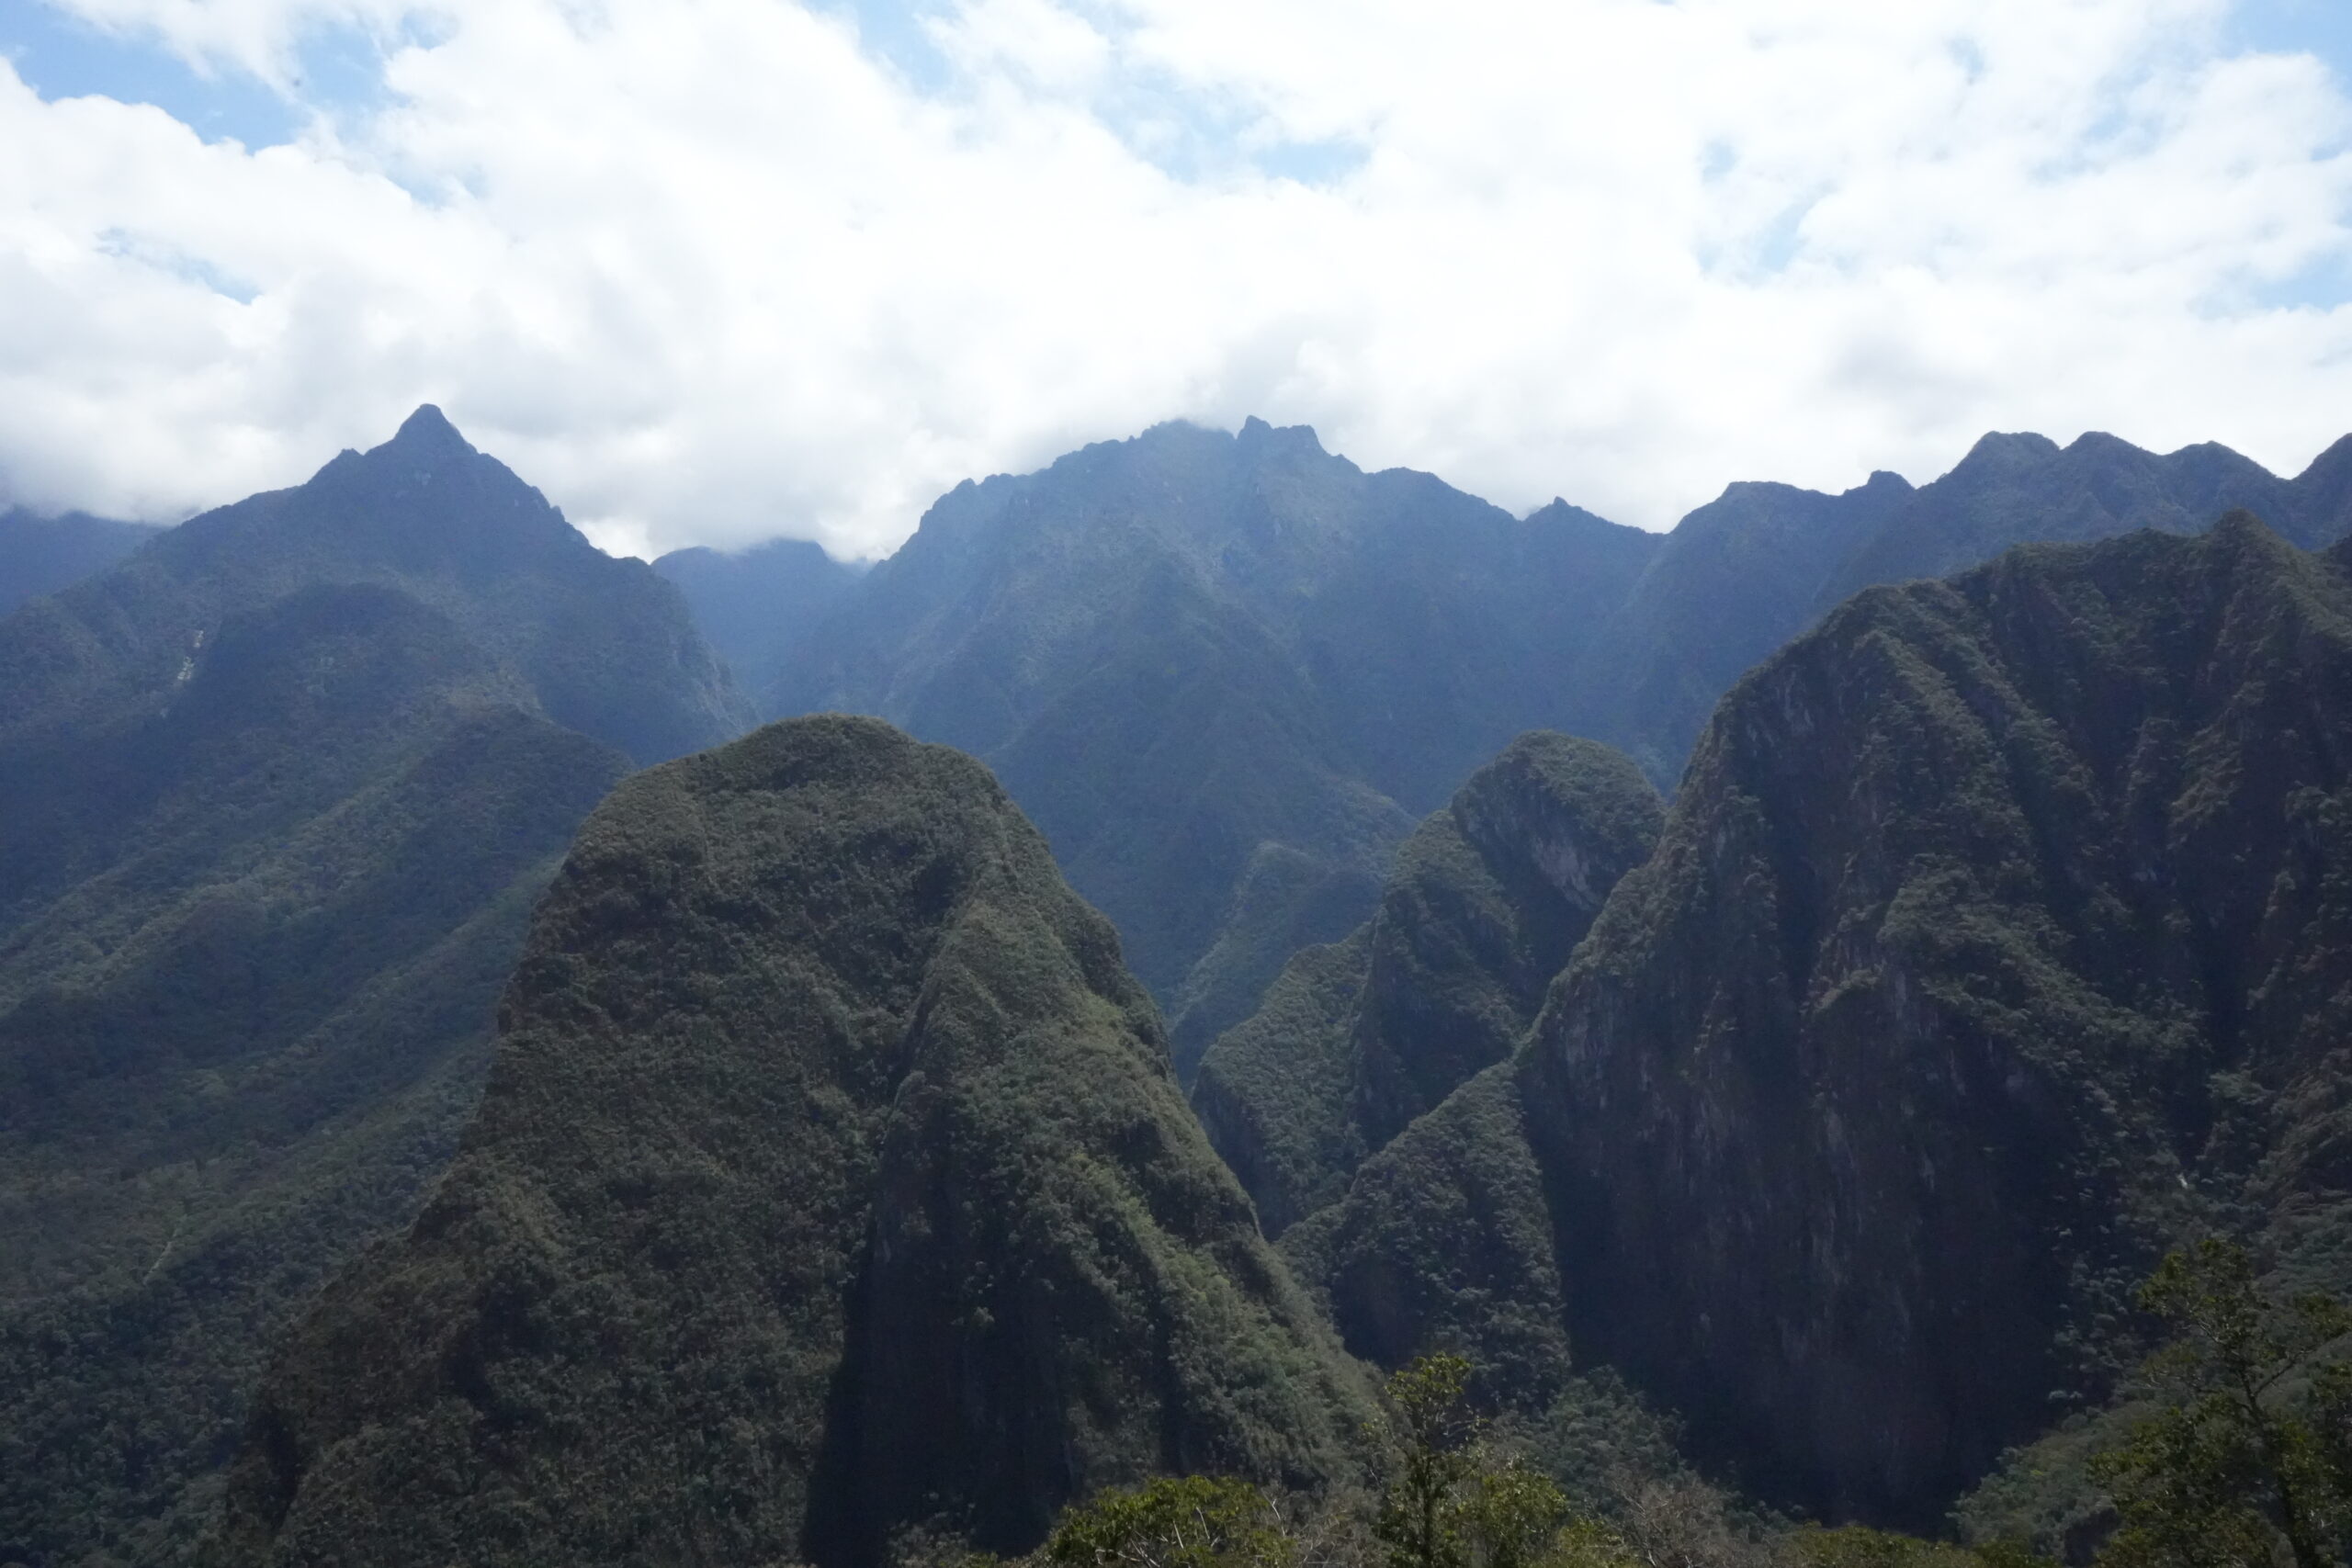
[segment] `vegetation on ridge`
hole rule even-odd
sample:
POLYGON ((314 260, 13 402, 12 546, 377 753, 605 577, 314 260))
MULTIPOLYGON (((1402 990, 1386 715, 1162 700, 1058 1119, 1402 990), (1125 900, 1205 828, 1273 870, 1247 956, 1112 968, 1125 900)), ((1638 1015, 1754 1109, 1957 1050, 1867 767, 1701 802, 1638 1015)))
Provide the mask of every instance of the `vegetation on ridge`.
POLYGON ((1357 1165, 1475 1074, 1509 1055, 1617 879, 1650 852, 1664 806, 1632 762, 1609 748, 1547 731, 1517 738, 1416 830, 1400 850, 1374 919, 1338 944, 1308 948, 1293 957, 1254 1016, 1220 1037, 1204 1058, 1192 1097, 1214 1144, 1250 1192, 1267 1234, 1276 1236, 1340 1197, 1357 1165))
POLYGON ((1347 1473, 1366 1393, 1267 1245, 1177 1093, 1155 1008, 1124 968, 1113 928, 1068 890, 1043 840, 978 763, 866 719, 793 720, 629 779, 591 817, 540 912, 503 1006, 496 1066, 458 1156, 417 1224, 334 1288, 284 1348, 234 1471, 220 1563, 304 1562, 325 1555, 381 1564, 676 1559, 870 1563, 910 1529, 1021 1551, 1041 1540, 1063 1500, 1163 1471, 1221 1471, 1297 1486, 1347 1473))

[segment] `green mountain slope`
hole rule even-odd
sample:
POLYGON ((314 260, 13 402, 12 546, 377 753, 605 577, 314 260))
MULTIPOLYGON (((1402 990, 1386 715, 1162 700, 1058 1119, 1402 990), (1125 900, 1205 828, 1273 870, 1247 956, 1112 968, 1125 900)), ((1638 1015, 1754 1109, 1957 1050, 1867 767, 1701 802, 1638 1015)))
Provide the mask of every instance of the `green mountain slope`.
POLYGON ((1063 884, 1044 841, 978 763, 867 719, 797 720, 629 780, 591 818, 545 905, 503 1005, 497 1066, 456 1163, 414 1227, 329 1292, 272 1373, 236 1472, 217 1562, 872 1562, 903 1527, 961 1530, 999 1550, 1034 1545, 1063 1500, 1156 1470, 1209 1469, 1306 1483, 1342 1472, 1364 1398, 1182 1106, 1152 1002, 1121 965, 1116 935, 1063 884))
POLYGON ((0 510, 0 618, 6 617, 28 600, 55 592, 116 562, 160 532, 152 526, 72 513, 51 518, 17 508, 0 510))
POLYGON ((1577 682, 1570 709, 1577 732, 1598 736, 1625 749, 1663 788, 1672 786, 1715 704, 1738 677, 1783 645, 1819 615, 1821 587, 1863 543, 1876 536, 1921 494, 1895 475, 1881 473, 1862 487, 1834 496, 1779 484, 1735 483, 1719 499, 1689 513, 1662 541, 1655 558, 1611 615, 1577 682))
POLYGON ((1308 948, 1292 959, 1255 1015, 1216 1040, 1204 1058, 1192 1098, 1215 1146, 1242 1179, 1271 1236, 1339 1197, 1357 1165, 1476 1073, 1509 1056, 1615 882, 1649 854, 1664 808, 1631 761, 1607 748, 1547 731, 1519 738, 1419 827, 1399 852, 1375 918, 1339 944, 1308 948))
POLYGON ((1075 886, 1117 922, 1137 973, 1170 1008, 1182 1071, 1224 1027, 1240 1019, 1298 943, 1340 937, 1371 912, 1387 856, 1413 822, 1532 720, 1656 545, 1653 537, 1558 504, 1522 521, 1409 471, 1367 474, 1320 449, 1310 432, 1250 422, 1237 436, 1180 424, 1070 455, 1040 473, 962 486, 934 505, 914 537, 849 594, 807 645, 807 658, 765 697, 772 713, 841 708, 876 714, 987 759, 1049 839, 1075 886))
POLYGON ((2088 547, 2022 549, 1951 581, 1866 592, 1736 687, 1707 730, 1653 859, 1618 885, 1512 1065, 1476 1080, 1364 1166, 1346 1200, 1285 1238, 1285 1247, 1325 1289, 1351 1347, 1388 1359, 1447 1340, 1475 1348, 1510 1389, 1538 1400, 1566 1377, 1566 1343, 1681 1414, 1700 1455, 1778 1499, 1832 1514, 1928 1524, 2009 1445, 2103 1393, 2135 1348, 2129 1292, 2165 1243, 2202 1224, 2253 1229, 2301 1277, 2345 1286, 2341 1020, 2348 993, 2338 798, 2352 761, 2352 587, 2334 556, 2306 556, 2243 514, 2199 538, 2142 534, 2088 547))
POLYGON ((1663 787, 1677 780, 1717 700, 1739 676, 1853 594, 1871 585, 1954 574, 2022 543, 2097 541, 2143 528, 2195 534, 2236 506, 2254 509, 2307 548, 2333 542, 2352 526, 2352 438, 2324 454, 2298 479, 2285 479, 2212 443, 2159 456, 2096 432, 2063 448, 2039 434, 1988 434, 1946 476, 1916 490, 1888 473, 1838 497, 1769 484, 1736 484, 1679 523, 1600 637, 1567 727, 1626 749, 1663 787))
POLYGON ((2178 534, 2202 531, 2228 511, 2244 507, 2273 520, 2281 534, 2309 547, 2340 536, 2346 519, 2322 503, 2322 493, 2343 454, 2324 455, 2303 479, 2285 480, 2226 447, 2210 442, 2158 456, 2103 433, 2089 433, 2064 447, 2034 434, 1987 434, 1944 480, 1929 487, 1860 544, 1822 588, 1816 609, 1825 610, 1872 583, 1944 576, 1980 563, 2019 542, 2089 542, 2147 527, 2178 534))
MULTIPOLYGON (((2290 481, 2211 445, 2160 457, 2095 434, 2063 449, 2038 436, 1988 436, 1949 475, 1918 490, 1890 474, 1838 496, 1768 484, 1737 484, 1663 537, 1618 527, 1559 502, 1518 521, 1423 474, 1363 471, 1320 449, 1310 432, 1250 422, 1236 436, 1175 424, 1070 455, 1039 473, 961 486, 933 507, 916 536, 800 634, 761 700, 766 712, 868 711, 985 757, 1047 834, 1074 885, 1118 922, 1138 972, 1170 1012, 1179 1068, 1187 1076, 1211 1041, 1254 1011, 1283 964, 1302 946, 1338 940, 1370 914, 1387 860, 1413 816, 1432 810, 1513 735, 1535 728, 1587 734, 1627 751, 1662 789, 1674 785, 1714 704, 1735 681, 1861 586, 1962 570, 2021 542, 2103 538, 2144 526, 2194 533, 2234 505, 2257 505, 2305 545, 2335 540, 2352 521, 2352 441, 2290 481)), ((765 616, 711 602, 709 624, 804 627, 817 574, 795 573, 765 616)))
POLYGON ((199 517, 105 571, 0 623, 0 1561, 164 1562, 181 1559, 209 1508, 274 1333, 368 1236, 403 1222, 451 1149, 486 1068, 492 1010, 536 899, 584 815, 630 765, 621 751, 549 719, 556 709, 652 750, 709 733, 729 698, 672 591, 639 566, 616 570, 504 468, 471 451, 429 411, 373 454, 340 458, 310 485, 199 517), (601 689, 614 660, 642 660, 642 678, 601 689))

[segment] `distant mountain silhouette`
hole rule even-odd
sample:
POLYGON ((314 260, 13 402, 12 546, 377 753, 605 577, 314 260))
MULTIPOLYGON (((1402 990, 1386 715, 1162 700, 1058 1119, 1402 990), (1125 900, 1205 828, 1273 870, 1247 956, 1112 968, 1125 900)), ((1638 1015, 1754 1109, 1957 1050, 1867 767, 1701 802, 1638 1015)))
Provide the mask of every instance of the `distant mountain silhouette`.
POLYGON ((984 758, 1047 835, 1074 886, 1118 923, 1135 968, 1170 1010, 1182 1072, 1219 1030, 1241 1017, 1297 945, 1341 937, 1372 911, 1387 856, 1418 815, 1442 803, 1471 769, 1560 702, 1603 615, 1627 592, 1657 540, 1561 504, 1521 521, 1418 473, 1367 473, 1322 451, 1310 432, 1250 422, 1237 436, 1180 424, 1071 454, 1038 474, 964 484, 932 508, 915 536, 844 596, 763 701, 770 713, 841 709, 874 713, 984 758))
POLYGON ((78 512, 52 517, 18 508, 0 511, 0 618, 7 615, 29 599, 57 592, 114 563, 160 532, 147 525, 96 517, 78 512))
POLYGON ((763 692, 780 680, 820 619, 864 575, 864 566, 837 561, 816 543, 798 540, 775 540, 735 553, 698 547, 672 552, 653 561, 654 570, 679 588, 710 647, 727 662, 741 690, 763 692))

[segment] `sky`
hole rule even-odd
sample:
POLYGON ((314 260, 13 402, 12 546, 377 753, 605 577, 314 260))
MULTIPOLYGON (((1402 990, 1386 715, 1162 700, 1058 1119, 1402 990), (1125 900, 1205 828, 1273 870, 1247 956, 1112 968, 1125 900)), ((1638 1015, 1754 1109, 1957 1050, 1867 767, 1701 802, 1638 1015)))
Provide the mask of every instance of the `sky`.
POLYGON ((2352 4, 2330 0, 0 0, 0 502, 167 520, 306 476, 431 400, 616 551, 810 536, 847 557, 886 554, 944 490, 1170 420, 1305 423, 1364 468, 1418 467, 1520 513, 1558 495, 1623 522, 1661 528, 1742 478, 1842 490, 1885 468, 1922 481, 1948 469, 1985 430, 2108 431, 2159 451, 2215 439, 2290 474, 2352 427, 2352 4))

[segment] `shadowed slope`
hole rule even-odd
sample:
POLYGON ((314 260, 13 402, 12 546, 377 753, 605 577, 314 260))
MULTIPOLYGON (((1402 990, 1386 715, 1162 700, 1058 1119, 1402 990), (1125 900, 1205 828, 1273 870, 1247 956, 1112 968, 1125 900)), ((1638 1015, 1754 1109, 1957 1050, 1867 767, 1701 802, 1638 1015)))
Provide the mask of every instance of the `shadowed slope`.
POLYGON ((833 559, 819 544, 803 540, 777 539, 732 554, 701 547, 673 551, 652 561, 654 570, 679 589, 706 640, 730 669, 738 686, 748 694, 763 692, 781 677, 825 613, 857 582, 865 568, 833 559))
POLYGON ((491 1006, 535 897, 579 820, 627 767, 618 755, 543 720, 439 613, 388 588, 318 588, 222 623, 169 708, 51 757, 76 825, 112 851, 103 866, 51 897, 17 904, 0 944, 0 1551, 70 1562, 103 1542, 126 1561, 177 1560, 204 1512, 272 1336, 297 1304, 371 1233, 406 1219, 416 1193, 447 1154, 486 1065, 491 1006))

